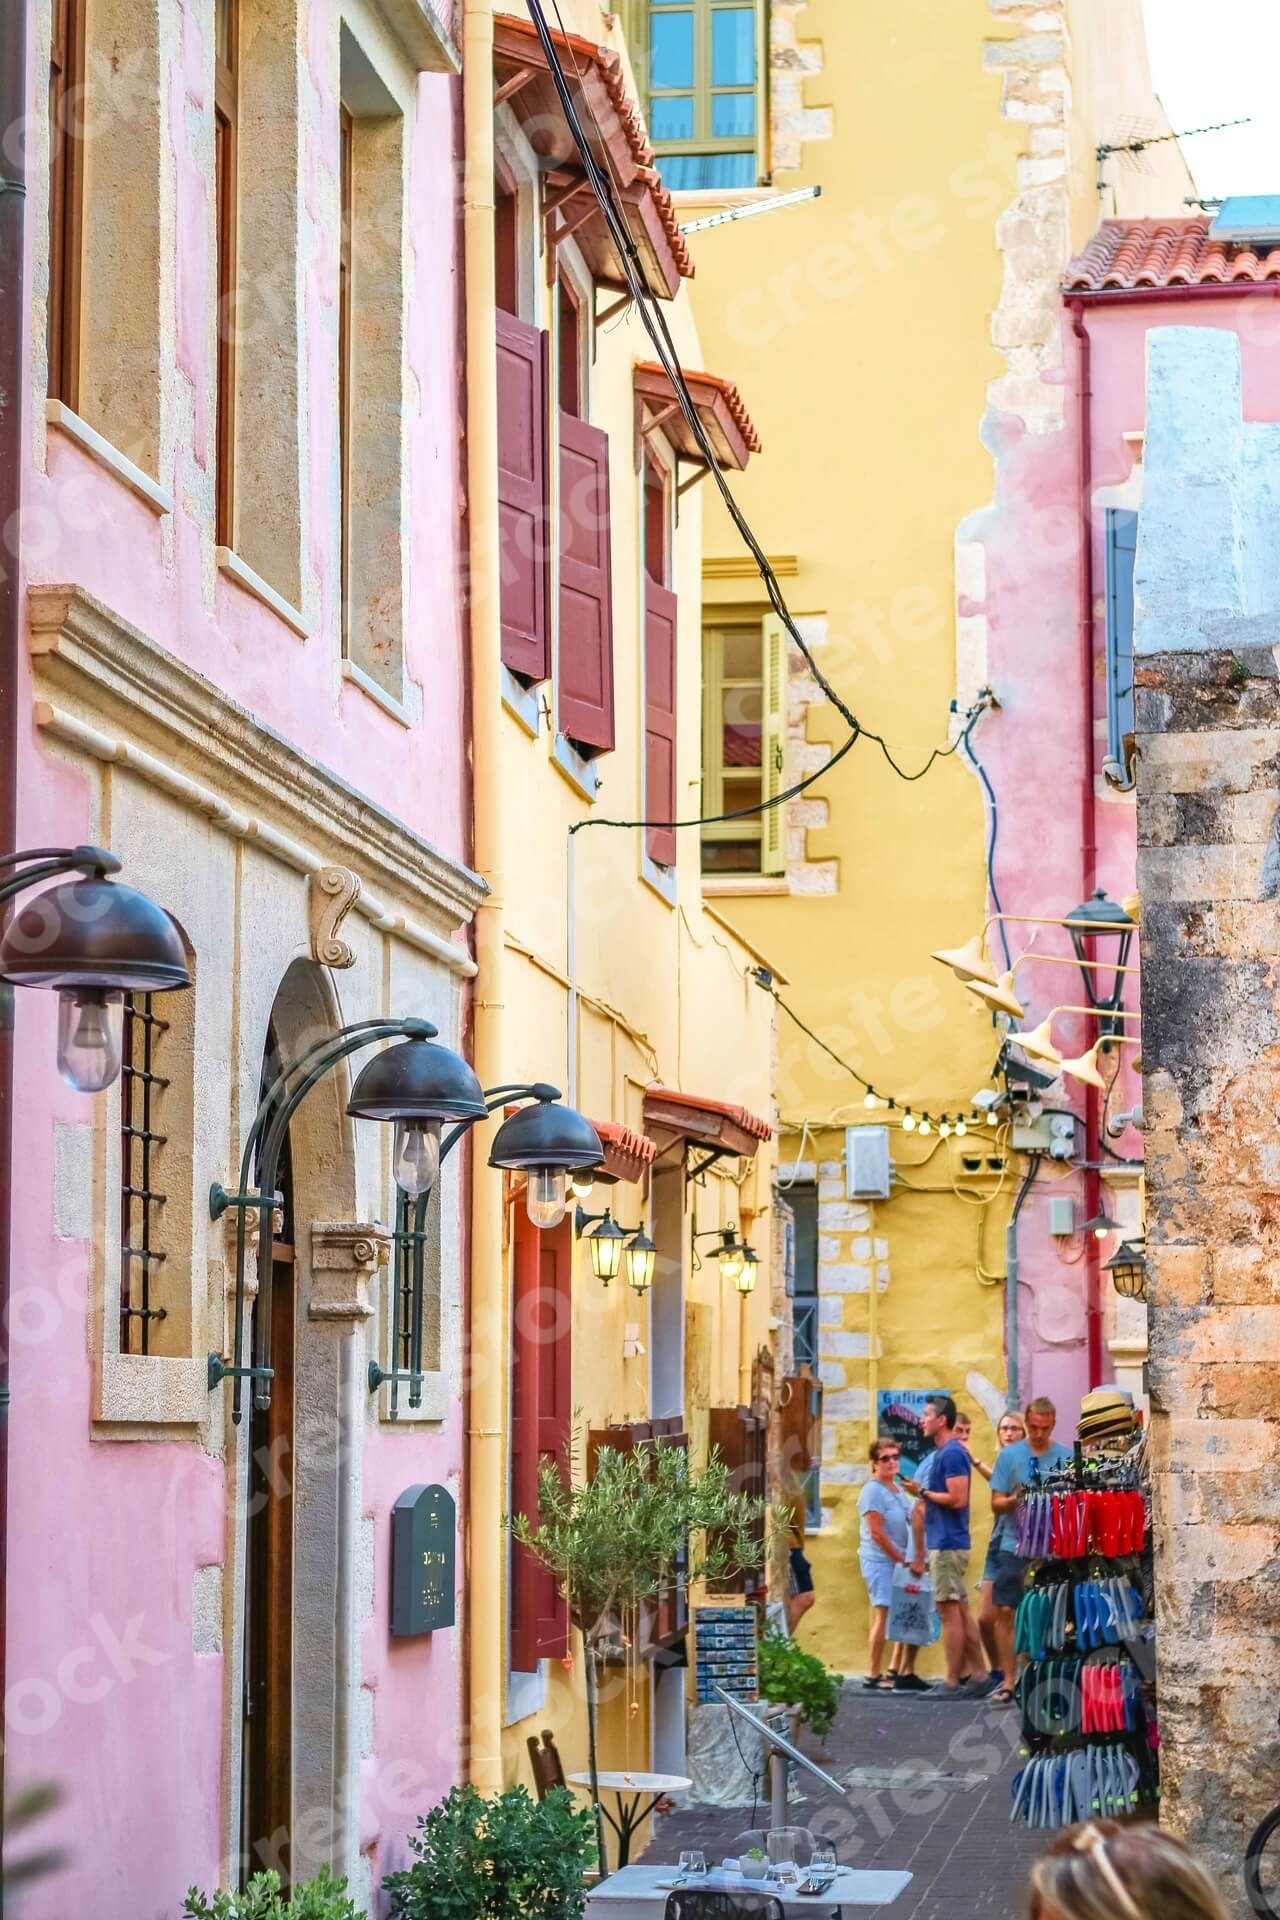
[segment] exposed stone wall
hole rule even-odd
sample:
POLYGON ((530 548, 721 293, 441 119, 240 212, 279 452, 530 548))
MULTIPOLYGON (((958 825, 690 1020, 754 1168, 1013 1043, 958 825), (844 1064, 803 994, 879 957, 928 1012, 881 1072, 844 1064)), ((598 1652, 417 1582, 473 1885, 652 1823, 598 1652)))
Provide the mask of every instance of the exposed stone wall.
POLYGON ((820 73, 823 65, 821 42, 802 38, 799 17, 806 12, 808 0, 772 0, 769 25, 770 45, 770 116, 772 173, 776 175, 801 168, 806 142, 832 139, 834 130, 832 109, 806 107, 804 96, 804 80, 820 73))
POLYGON ((1278 471, 1274 428, 1241 427, 1238 341, 1215 330, 1164 329, 1150 337, 1147 470, 1138 583, 1139 838, 1152 1421, 1164 1816, 1221 1872, 1242 1914, 1239 1868, 1250 1830, 1276 1800, 1280 1755, 1275 1708, 1280 1677, 1280 1310, 1276 1288, 1280 1240, 1280 979, 1277 915, 1280 892, 1280 607, 1249 587, 1248 542, 1254 504, 1278 471))

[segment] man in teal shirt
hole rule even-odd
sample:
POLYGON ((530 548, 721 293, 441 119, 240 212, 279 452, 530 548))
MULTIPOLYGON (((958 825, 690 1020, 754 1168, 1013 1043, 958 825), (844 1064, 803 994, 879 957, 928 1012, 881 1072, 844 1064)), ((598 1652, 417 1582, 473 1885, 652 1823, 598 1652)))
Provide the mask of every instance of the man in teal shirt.
POLYGON ((1051 1401, 1041 1396, 1031 1401, 1025 1411, 1026 1438, 1000 1449, 991 1476, 991 1500, 997 1523, 991 1544, 995 1551, 992 1599, 994 1603, 993 1629, 1005 1679, 1000 1689, 992 1698, 995 1704, 1013 1700, 1017 1669, 1014 1648, 1015 1612, 1022 1595, 1028 1562, 1017 1555, 1015 1517, 1019 1489, 1045 1477, 1056 1468, 1071 1462, 1071 1450, 1052 1440, 1057 1411, 1051 1401))

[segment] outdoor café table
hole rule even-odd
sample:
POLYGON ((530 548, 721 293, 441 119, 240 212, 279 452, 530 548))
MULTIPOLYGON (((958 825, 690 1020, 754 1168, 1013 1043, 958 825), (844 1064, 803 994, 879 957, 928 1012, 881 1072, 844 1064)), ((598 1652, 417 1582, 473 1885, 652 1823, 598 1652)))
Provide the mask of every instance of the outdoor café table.
POLYGON ((639 1865, 623 1867, 587 1893, 586 1920, 660 1920, 669 1891, 674 1884, 717 1891, 769 1894, 779 1899, 788 1920, 809 1916, 809 1920, 825 1920, 832 1914, 891 1905, 910 1883, 913 1874, 904 1870, 857 1870, 841 1866, 831 1886, 821 1895, 801 1896, 792 1888, 782 1889, 771 1883, 748 1881, 716 1871, 696 1878, 680 1875, 674 1867, 639 1865))
MULTIPOLYGON (((617 1817, 602 1805, 601 1810, 618 1838, 618 1869, 628 1867, 631 1839, 662 1797, 688 1791, 692 1783, 689 1778, 659 1773, 624 1770, 598 1771, 596 1778, 600 1789, 617 1795, 618 1807, 617 1817)), ((591 1791, 591 1777, 588 1771, 567 1776, 569 1784, 591 1791)))

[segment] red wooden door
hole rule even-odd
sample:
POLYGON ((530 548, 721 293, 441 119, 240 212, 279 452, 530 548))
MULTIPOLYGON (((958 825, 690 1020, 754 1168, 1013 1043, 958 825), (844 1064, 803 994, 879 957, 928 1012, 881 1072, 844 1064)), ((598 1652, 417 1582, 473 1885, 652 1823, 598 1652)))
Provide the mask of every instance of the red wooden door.
MULTIPOLYGON (((677 603, 675 595, 647 575, 644 582, 645 602, 645 753, 644 816, 651 821, 673 821, 676 817, 676 741, 677 603)), ((676 858, 676 833, 671 827, 654 827, 647 834, 648 855, 658 864, 672 865, 676 858)))
POLYGON ((559 417, 560 455, 560 632, 558 674, 558 723, 562 734, 589 750, 610 751, 614 745, 611 536, 608 436, 603 431, 560 410, 559 417))
MULTIPOLYGON (((553 1460, 566 1469, 572 1405, 571 1232, 568 1221, 553 1232, 540 1234, 520 1207, 515 1225, 511 1424, 511 1496, 513 1510, 536 1517, 538 1472, 543 1460, 553 1460)), ((568 1613, 553 1576, 525 1548, 513 1544, 509 1609, 511 1666, 517 1672, 535 1672, 540 1658, 563 1657, 568 1651, 568 1613)))
POLYGON ((548 336, 501 309, 496 314, 498 404, 500 583, 503 663, 530 683, 549 677, 549 504, 547 448, 548 336))

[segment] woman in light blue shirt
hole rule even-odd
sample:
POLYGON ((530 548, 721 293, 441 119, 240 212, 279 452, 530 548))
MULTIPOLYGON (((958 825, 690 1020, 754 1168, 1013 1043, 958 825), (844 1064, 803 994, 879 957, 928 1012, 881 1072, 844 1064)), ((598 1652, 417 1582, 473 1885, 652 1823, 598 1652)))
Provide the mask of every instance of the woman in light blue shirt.
POLYGON ((892 1688, 902 1691, 925 1691, 928 1685, 913 1673, 918 1649, 913 1646, 895 1646, 889 1675, 882 1677, 881 1670, 895 1566, 908 1564, 916 1574, 924 1573, 923 1516, 919 1506, 896 1484, 900 1466, 900 1447, 894 1439, 881 1438, 871 1444, 872 1476, 863 1487, 858 1504, 860 1530, 859 1561, 871 1604, 867 1676, 863 1684, 870 1689, 892 1688))

